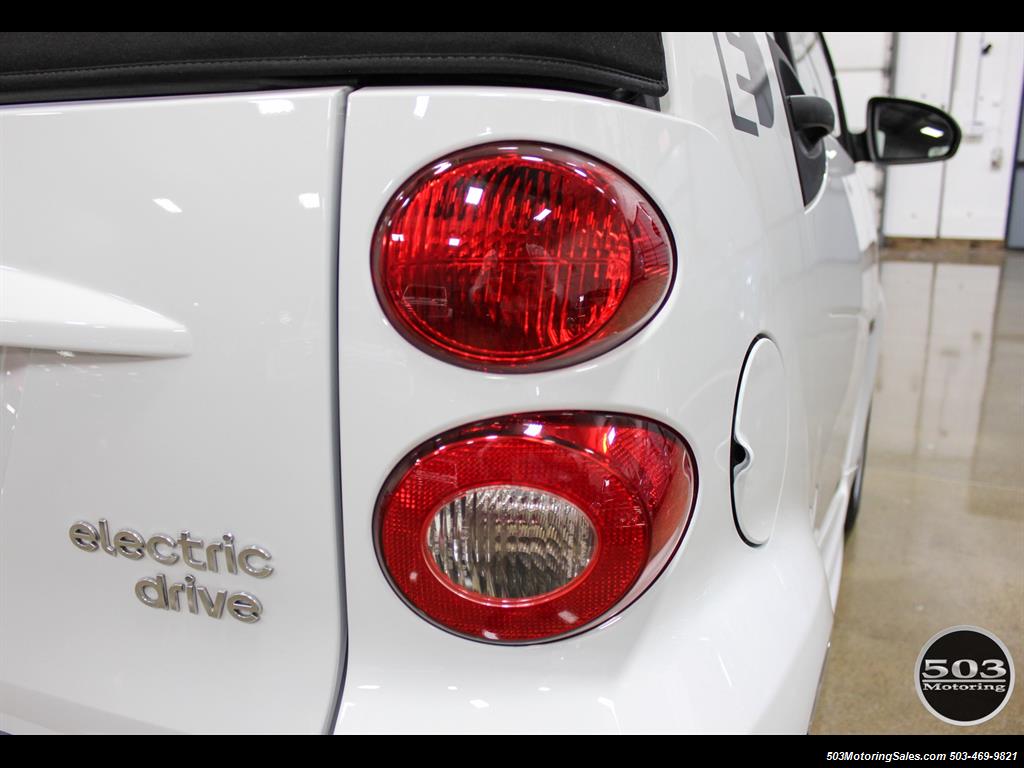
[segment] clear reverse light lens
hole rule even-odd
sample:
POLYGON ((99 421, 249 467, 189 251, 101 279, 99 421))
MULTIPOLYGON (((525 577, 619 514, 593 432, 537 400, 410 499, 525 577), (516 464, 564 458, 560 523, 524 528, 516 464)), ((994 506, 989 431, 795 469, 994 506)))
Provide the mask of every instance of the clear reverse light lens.
POLYGON ((534 597, 552 592, 575 580, 588 567, 595 545, 596 533, 585 513, 564 498, 531 487, 502 485, 469 490, 438 509, 427 530, 426 545, 441 573, 458 587, 492 598, 516 599, 534 597))

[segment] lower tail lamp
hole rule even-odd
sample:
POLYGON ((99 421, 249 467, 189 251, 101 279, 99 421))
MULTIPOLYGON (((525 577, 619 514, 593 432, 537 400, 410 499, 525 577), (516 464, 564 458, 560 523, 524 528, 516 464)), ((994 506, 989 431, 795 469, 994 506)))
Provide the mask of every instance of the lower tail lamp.
POLYGON ((379 301, 397 330, 426 353, 465 367, 497 371, 534 371, 573 364, 606 351, 639 330, 655 313, 667 295, 672 278, 674 255, 668 227, 652 201, 630 180, 603 161, 563 148, 523 142, 477 146, 442 158, 412 176, 395 193, 381 216, 374 237, 372 269, 379 301))
POLYGON ((414 450, 393 470, 378 499, 375 521, 377 552, 393 588, 410 606, 428 620, 458 635, 498 643, 527 643, 547 640, 585 630, 621 611, 651 585, 679 545, 691 515, 696 489, 694 460, 685 441, 670 428, 653 421, 630 416, 577 412, 558 412, 510 416, 464 426, 441 435, 414 450))

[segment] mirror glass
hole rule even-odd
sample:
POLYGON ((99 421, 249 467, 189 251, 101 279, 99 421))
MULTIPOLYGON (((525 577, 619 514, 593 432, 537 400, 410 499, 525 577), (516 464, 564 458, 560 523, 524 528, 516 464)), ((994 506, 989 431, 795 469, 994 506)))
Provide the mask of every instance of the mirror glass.
POLYGON ((875 158, 876 162, 901 163, 936 161, 950 157, 958 141, 959 130, 954 121, 942 111, 924 104, 899 100, 879 99, 872 104, 871 124, 875 158))

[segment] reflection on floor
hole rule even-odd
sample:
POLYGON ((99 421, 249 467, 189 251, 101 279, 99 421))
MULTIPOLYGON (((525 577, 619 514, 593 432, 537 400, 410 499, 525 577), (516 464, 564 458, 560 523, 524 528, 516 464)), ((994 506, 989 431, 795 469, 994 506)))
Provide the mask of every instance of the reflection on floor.
POLYGON ((978 625, 995 633, 1010 647, 1018 676, 1024 672, 1024 255, 1009 255, 1004 266, 888 261, 881 268, 888 309, 875 394, 860 518, 847 544, 843 578, 828 661, 812 733, 1024 733, 1024 691, 1020 682, 1008 705, 996 718, 980 726, 963 728, 942 723, 923 708, 914 689, 913 669, 922 645, 936 632, 957 624, 978 625))

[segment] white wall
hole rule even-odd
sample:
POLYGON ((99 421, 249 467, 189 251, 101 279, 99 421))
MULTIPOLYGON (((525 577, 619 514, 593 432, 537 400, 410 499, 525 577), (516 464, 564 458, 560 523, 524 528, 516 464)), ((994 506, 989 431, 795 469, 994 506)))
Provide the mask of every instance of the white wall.
POLYGON ((884 173, 864 162, 857 168, 868 187, 878 195, 882 232, 891 237, 934 237, 1002 240, 1005 233, 1024 68, 1024 32, 825 32, 835 65, 850 130, 863 131, 867 100, 874 95, 889 95, 928 102, 952 112, 965 134, 956 158, 947 163, 889 167, 884 173), (990 44, 987 55, 981 51, 990 44))
POLYGON ((883 232, 891 237, 934 237, 1003 240, 1005 231, 1024 68, 1024 33, 988 32, 896 32, 895 74, 892 91, 894 96, 925 101, 951 111, 965 133, 957 157, 946 163, 888 168, 885 189, 883 232), (990 44, 988 54, 981 53, 990 44))
MULTIPOLYGON (((853 132, 863 131, 865 127, 866 105, 871 96, 889 95, 889 75, 893 37, 892 32, 824 32, 832 56, 843 101, 848 127, 853 132)), ((883 172, 868 163, 860 163, 858 167, 858 173, 876 200, 876 215, 880 216, 882 208, 883 172)))
MULTIPOLYGON (((956 32, 899 32, 897 36, 896 64, 892 96, 927 102, 948 111, 956 46, 956 32)), ((882 228, 886 235, 896 237, 934 237, 938 236, 944 168, 942 163, 890 167, 887 171, 886 195, 882 228)))
POLYGON ((1024 32, 960 32, 957 65, 953 88, 952 113, 965 133, 957 155, 946 168, 939 237, 956 238, 1004 239, 1016 145, 1024 64, 1024 32), (988 54, 980 53, 990 45, 988 54))
POLYGON ((888 72, 890 64, 893 32, 825 32, 825 37, 835 65, 844 103, 849 128, 855 132, 864 130, 866 106, 869 97, 889 94, 888 72))

